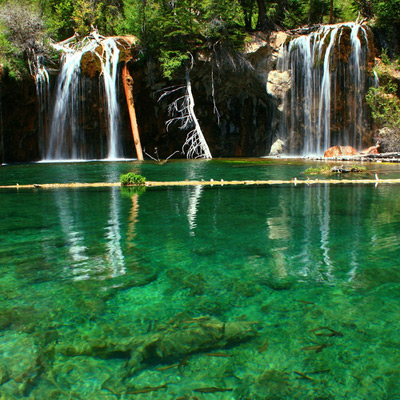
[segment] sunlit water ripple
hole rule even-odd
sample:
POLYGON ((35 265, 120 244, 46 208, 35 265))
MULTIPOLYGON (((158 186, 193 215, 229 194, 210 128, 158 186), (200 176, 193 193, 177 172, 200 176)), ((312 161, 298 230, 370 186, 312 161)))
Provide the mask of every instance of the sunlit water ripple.
MULTIPOLYGON (((217 398, 222 399, 394 399, 400 397, 400 335, 397 328, 400 282, 399 249, 400 215, 400 187, 392 185, 321 185, 315 186, 206 187, 149 188, 140 191, 124 188, 1 191, 0 216, 0 393, 3 398, 116 399, 142 398, 165 399, 217 398), (204 389, 217 392, 209 394, 201 393, 204 389)), ((279 179, 301 175, 308 165, 298 163, 283 165, 222 160, 209 162, 177 162, 166 165, 131 163, 96 163, 14 166, 0 168, 2 183, 10 183, 17 178, 22 183, 40 182, 118 180, 119 174, 131 170, 147 176, 149 180, 176 179, 250 179, 264 177, 279 179)), ((397 167, 371 166, 371 172, 395 177, 397 167)))

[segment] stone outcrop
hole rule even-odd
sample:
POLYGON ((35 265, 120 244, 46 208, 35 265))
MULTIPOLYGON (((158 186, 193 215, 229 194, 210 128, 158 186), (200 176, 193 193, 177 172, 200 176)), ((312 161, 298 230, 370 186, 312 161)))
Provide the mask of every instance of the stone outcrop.
MULTIPOLYGON (((213 54, 203 54, 196 59, 190 75, 195 103, 195 111, 213 157, 248 156, 262 156, 268 154, 279 154, 282 150, 276 148, 278 138, 285 140, 286 152, 292 148, 301 149, 300 133, 294 130, 291 137, 286 137, 290 129, 282 129, 280 123, 285 116, 284 105, 289 99, 293 78, 290 70, 282 71, 277 65, 282 46, 287 43, 290 33, 279 32, 267 34, 256 32, 246 44, 244 53, 238 57, 236 66, 221 53, 219 60, 213 54)), ((181 151, 187 132, 172 124, 167 131, 165 123, 169 119, 168 106, 174 100, 172 96, 157 100, 165 87, 182 84, 184 76, 177 74, 176 79, 171 82, 162 77, 162 73, 155 64, 137 63, 128 60, 136 60, 139 49, 136 38, 132 37, 119 38, 120 62, 119 75, 125 62, 133 79, 133 94, 142 146, 147 154, 162 158, 181 151)), ((42 158, 45 135, 38 127, 38 113, 46 109, 38 103, 35 93, 35 83, 32 79, 20 86, 6 77, 2 81, 1 103, 3 119, 1 147, 2 162, 36 161, 42 158)), ((79 121, 87 147, 107 148, 107 128, 104 118, 105 113, 102 89, 99 83, 101 61, 95 53, 82 57, 81 70, 84 76, 85 91, 82 95, 82 114, 79 121)), ((129 115, 119 78, 118 101, 120 108, 120 138, 125 157, 137 157, 129 127, 129 115)), ((339 116, 335 121, 332 117, 332 143, 335 143, 340 124, 345 124, 347 120, 339 116)), ((53 89, 56 78, 55 74, 50 77, 53 89)), ((44 118, 45 123, 49 118, 50 108, 44 118)), ((299 121, 299 126, 304 128, 304 121, 299 121)), ((186 157, 181 152, 174 157, 186 157)), ((96 52, 102 52, 99 47, 96 52)))
POLYGON ((332 157, 347 156, 357 155, 359 153, 351 146, 334 146, 325 151, 324 156, 324 157, 328 158, 332 157))
POLYGON ((268 74, 267 81, 267 93, 273 97, 279 100, 279 105, 278 107, 279 111, 283 111, 283 102, 291 86, 291 76, 289 71, 284 71, 280 72, 280 71, 273 70, 268 74))
POLYGON ((277 139, 273 144, 271 147, 271 149, 269 155, 272 156, 277 156, 283 153, 284 151, 285 146, 285 142, 283 140, 279 139, 277 139))

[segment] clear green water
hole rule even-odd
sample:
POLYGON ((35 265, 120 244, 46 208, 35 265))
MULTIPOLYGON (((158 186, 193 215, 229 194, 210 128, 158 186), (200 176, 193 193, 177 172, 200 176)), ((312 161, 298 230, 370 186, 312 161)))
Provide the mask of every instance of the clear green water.
MULTIPOLYGON (((400 399, 400 332, 397 326, 400 314, 400 186, 331 186, 322 184, 314 186, 149 188, 140 194, 128 189, 28 190, 0 191, 0 398, 5 399, 304 399, 400 399), (195 390, 209 388, 232 389, 224 392, 204 393, 195 390), (143 394, 137 391, 164 386, 143 394)), ((240 163, 221 160, 210 162, 174 162, 169 165, 118 163, 10 166, 0 168, 0 183, 18 183, 117 180, 120 173, 134 170, 152 179, 283 179, 299 175, 308 167, 299 162, 283 165, 264 162, 240 163)), ((395 166, 378 166, 381 175, 399 176, 395 166)))
MULTIPOLYGON (((120 174, 130 172, 141 174, 151 181, 165 181, 206 179, 223 180, 250 180, 291 179, 295 177, 299 179, 306 179, 304 172, 307 168, 324 165, 324 163, 291 159, 259 159, 222 159, 189 161, 181 160, 171 160, 162 165, 155 162, 143 162, 131 161, 114 163, 106 162, 60 163, 49 164, 41 163, 26 165, 7 166, 0 169, 0 181, 1 185, 56 183, 83 182, 115 182, 119 181, 120 174)), ((378 173, 380 178, 397 178, 400 173, 400 164, 370 164, 366 163, 367 173, 353 174, 352 179, 373 178, 375 173, 378 173)), ((353 165, 342 161, 341 163, 327 163, 331 165, 353 165)))

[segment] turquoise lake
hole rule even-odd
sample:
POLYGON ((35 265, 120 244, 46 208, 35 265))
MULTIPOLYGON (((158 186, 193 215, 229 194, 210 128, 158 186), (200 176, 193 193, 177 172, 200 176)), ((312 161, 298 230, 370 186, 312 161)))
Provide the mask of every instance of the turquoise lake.
MULTIPOLYGON (((234 400, 297 399, 400 399, 400 241, 400 185, 331 185, 322 183, 314 186, 296 185, 197 187, 41 189, 0 190, 0 399, 164 399, 179 400, 214 399, 234 400)), ((0 167, 0 184, 119 181, 119 174, 132 171, 154 181, 196 179, 307 179, 303 171, 317 163, 294 160, 221 160, 205 161, 172 161, 162 165, 152 162, 103 162, 14 165, 0 167)), ((352 177, 400 178, 399 165, 367 164, 367 172, 352 177)))

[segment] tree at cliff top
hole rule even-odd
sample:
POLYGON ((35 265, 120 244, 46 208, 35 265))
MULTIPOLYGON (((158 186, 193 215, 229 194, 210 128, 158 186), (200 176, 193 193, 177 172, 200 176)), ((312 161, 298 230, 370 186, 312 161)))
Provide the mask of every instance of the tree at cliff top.
POLYGON ((206 51, 219 42, 229 40, 234 47, 240 47, 244 40, 243 16, 241 7, 238 1, 216 0, 182 0, 170 2, 159 0, 124 0, 124 20, 121 26, 123 32, 132 33, 139 37, 146 54, 160 62, 165 77, 171 78, 174 72, 189 62, 189 53, 194 53, 198 51, 206 51))
POLYGON ((49 27, 52 32, 59 40, 72 35, 75 31, 82 36, 86 36, 90 31, 91 25, 96 26, 103 35, 115 35, 122 14, 123 6, 122 0, 39 0, 41 6, 49 21, 49 27))
POLYGON ((287 6, 285 9, 285 16, 283 24, 286 28, 296 28, 300 26, 317 24, 322 23, 331 23, 354 20, 358 17, 354 6, 350 0, 287 0, 287 6))
POLYGON ((1 23, 0 32, 0 53, 1 61, 11 75, 17 78, 26 72, 26 64, 29 68, 29 72, 33 75, 37 74, 38 64, 38 60, 48 55, 47 36, 42 18, 38 7, 32 4, 25 4, 21 2, 13 1, 5 4, 0 7, 0 19, 1 23))
POLYGON ((400 0, 353 0, 354 6, 359 10, 362 15, 369 19, 375 18, 376 26, 394 32, 392 31, 400 32, 400 0))
POLYGON ((393 57, 400 53, 400 0, 353 0, 354 5, 361 15, 369 20, 371 27, 373 27, 377 41, 382 47, 387 49, 390 56, 393 57))

